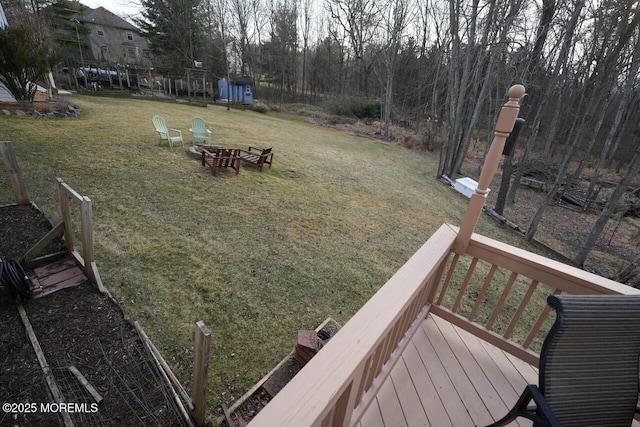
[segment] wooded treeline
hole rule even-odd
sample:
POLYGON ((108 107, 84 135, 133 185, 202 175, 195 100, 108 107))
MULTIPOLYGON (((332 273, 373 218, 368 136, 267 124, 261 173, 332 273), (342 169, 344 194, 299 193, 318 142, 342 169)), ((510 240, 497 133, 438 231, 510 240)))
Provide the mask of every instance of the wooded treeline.
POLYGON ((227 64, 233 74, 247 75, 264 84, 256 88, 267 101, 319 103, 345 97, 372 98, 380 107, 369 114, 424 129, 427 146, 446 141, 440 173, 456 175, 472 142, 479 137, 488 141, 497 107, 504 101, 506 90, 513 83, 525 84, 529 94, 522 113, 527 122, 524 134, 526 151, 554 157, 570 150, 602 152, 602 166, 624 167, 636 151, 633 142, 634 123, 638 123, 637 85, 640 11, 637 1, 537 0, 392 0, 297 0, 143 0, 143 17, 136 22, 145 30, 158 57, 176 73, 196 60, 219 75, 226 75, 227 64))
MULTIPOLYGON (((586 200, 593 198, 605 171, 614 185, 603 213, 601 228, 615 211, 630 184, 638 186, 640 117, 638 74, 640 66, 640 6, 636 0, 162 0, 141 0, 142 15, 134 20, 151 43, 156 70, 179 74, 196 61, 215 76, 250 76, 256 83, 256 97, 269 103, 306 103, 323 105, 336 113, 346 112, 367 120, 382 120, 387 137, 390 124, 412 127, 421 136, 424 148, 439 151, 440 159, 437 176, 457 177, 471 147, 490 143, 496 115, 505 100, 508 87, 517 83, 525 85, 528 95, 522 100, 521 115, 526 121, 513 160, 523 163, 533 159, 543 159, 557 166, 558 175, 525 236, 532 239, 546 207, 567 189, 580 185, 586 200)), ((515 201, 518 181, 525 168, 519 168, 507 195, 507 204, 515 201)), ((583 265, 590 243, 573 260, 578 265, 583 265)))
MULTIPOLYGON (((337 110, 348 109, 358 117, 383 120, 387 137, 390 123, 410 126, 421 134, 425 148, 440 150, 440 162, 437 174, 456 178, 472 145, 491 141, 496 112, 505 100, 506 89, 517 82, 524 85, 529 93, 522 102, 521 115, 526 121, 515 157, 520 163, 538 157, 557 164, 559 172, 525 237, 532 240, 545 208, 565 190, 587 182, 584 199, 592 198, 605 170, 615 170, 616 185, 591 236, 572 261, 582 266, 590 249, 638 172, 640 111, 638 77, 640 62, 640 6, 636 0, 356 0, 142 0, 143 18, 136 22, 146 31, 156 55, 175 65, 198 59, 212 70, 250 76, 257 82, 257 96, 269 102, 295 102, 323 104, 337 110), (190 13, 192 26, 158 36, 158 28, 190 13), (183 47, 175 48, 164 37, 181 37, 183 47)), ((525 168, 520 168, 507 195, 507 203, 514 202, 520 175, 525 168)))

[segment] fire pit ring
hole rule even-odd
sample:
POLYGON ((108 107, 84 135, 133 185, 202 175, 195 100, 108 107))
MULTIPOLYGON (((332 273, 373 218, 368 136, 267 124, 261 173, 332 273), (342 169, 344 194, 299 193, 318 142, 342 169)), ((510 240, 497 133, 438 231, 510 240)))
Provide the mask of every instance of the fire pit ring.
POLYGON ((191 145, 187 151, 187 155, 192 158, 197 160, 201 160, 202 150, 205 149, 208 151, 213 152, 220 148, 227 148, 221 145, 217 145, 193 144, 195 145, 191 145))

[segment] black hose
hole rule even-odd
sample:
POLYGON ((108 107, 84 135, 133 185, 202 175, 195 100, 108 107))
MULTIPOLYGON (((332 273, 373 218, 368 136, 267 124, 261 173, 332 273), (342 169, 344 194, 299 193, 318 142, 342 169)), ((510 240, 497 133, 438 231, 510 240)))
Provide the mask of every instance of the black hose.
POLYGON ((14 298, 18 297, 23 300, 32 298, 34 294, 34 285, 31 279, 27 275, 19 262, 15 260, 0 261, 0 284, 4 284, 8 288, 10 293, 14 298))

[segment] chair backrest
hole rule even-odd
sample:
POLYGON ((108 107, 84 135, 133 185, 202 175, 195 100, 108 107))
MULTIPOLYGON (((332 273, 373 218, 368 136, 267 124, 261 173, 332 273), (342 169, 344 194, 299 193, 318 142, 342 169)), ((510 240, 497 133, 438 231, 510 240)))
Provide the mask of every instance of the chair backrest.
POLYGON ((540 357, 539 386, 552 411, 563 427, 580 426, 630 426, 633 419, 638 397, 638 366, 640 351, 640 295, 571 295, 553 296, 548 297, 548 304, 557 311, 556 320, 543 345, 540 357))
POLYGON ((199 135, 203 135, 205 132, 206 125, 205 121, 201 118, 197 117, 194 117, 191 121, 191 126, 192 132, 199 135))
POLYGON ((165 120, 161 116, 157 115, 156 115, 152 118, 152 122, 154 126, 156 131, 163 134, 168 134, 168 131, 165 120))
POLYGON ((263 164, 268 157, 272 150, 272 146, 268 148, 262 149, 262 151, 258 160, 257 163, 259 165, 263 164))

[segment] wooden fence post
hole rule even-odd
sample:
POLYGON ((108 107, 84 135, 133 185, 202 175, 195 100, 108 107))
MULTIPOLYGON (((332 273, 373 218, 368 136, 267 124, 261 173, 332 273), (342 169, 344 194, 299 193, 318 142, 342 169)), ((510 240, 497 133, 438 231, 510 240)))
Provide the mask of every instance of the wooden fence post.
POLYGON ((93 262, 94 262, 93 231, 92 208, 90 199, 87 196, 83 197, 80 205, 81 219, 81 225, 83 258, 85 262, 85 267, 93 262))
POLYGON ((206 405, 207 385, 210 350, 211 333, 202 320, 196 323, 195 350, 194 375, 192 397, 194 408, 192 415, 197 426, 203 426, 205 419, 206 405))
POLYGON ((519 100, 525 93, 525 88, 521 85, 514 85, 509 89, 508 94, 509 100, 502 108, 497 121, 494 134, 494 138, 486 157, 475 193, 471 197, 455 243, 454 242, 453 251, 458 254, 462 254, 466 251, 469 241, 474 230, 483 208, 487 197, 487 189, 494 175, 497 170, 500 158, 506 140, 513 128, 519 112, 519 100))
POLYGON ((24 182, 22 178, 21 171, 17 161, 16 155, 11 141, 0 141, 0 154, 2 155, 5 167, 7 173, 18 205, 24 205, 29 203, 29 200, 24 182))
POLYGON ((95 260, 93 228, 92 205, 89 197, 83 196, 81 204, 81 225, 83 245, 84 270, 87 275, 98 287, 102 293, 108 293, 102 282, 97 267, 95 260))
POLYGON ((68 250, 71 255, 74 249, 74 239, 71 224, 71 219, 69 199, 64 185, 64 181, 60 178, 57 178, 59 193, 60 205, 62 221, 64 224, 64 239, 68 250))

